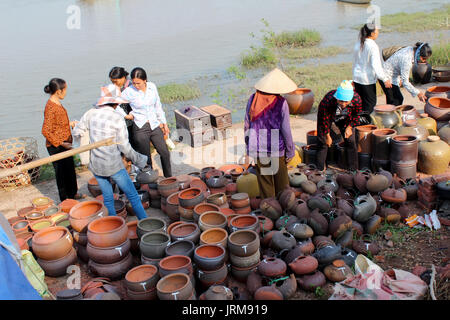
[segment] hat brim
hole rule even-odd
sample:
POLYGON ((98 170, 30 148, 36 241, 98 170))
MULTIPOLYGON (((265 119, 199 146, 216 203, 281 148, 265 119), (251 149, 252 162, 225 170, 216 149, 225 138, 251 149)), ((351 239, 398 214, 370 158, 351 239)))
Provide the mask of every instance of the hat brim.
POLYGON ((283 72, 279 69, 275 68, 256 83, 254 87, 259 91, 270 94, 285 94, 290 93, 298 89, 298 86, 283 72))

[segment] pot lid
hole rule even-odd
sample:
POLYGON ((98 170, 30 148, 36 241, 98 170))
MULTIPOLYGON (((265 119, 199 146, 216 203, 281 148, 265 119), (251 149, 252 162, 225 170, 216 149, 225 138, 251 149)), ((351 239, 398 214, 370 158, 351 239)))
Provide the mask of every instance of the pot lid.
POLYGON ((432 136, 428 136, 427 138, 429 142, 436 142, 440 140, 440 137, 435 135, 430 135, 432 136))

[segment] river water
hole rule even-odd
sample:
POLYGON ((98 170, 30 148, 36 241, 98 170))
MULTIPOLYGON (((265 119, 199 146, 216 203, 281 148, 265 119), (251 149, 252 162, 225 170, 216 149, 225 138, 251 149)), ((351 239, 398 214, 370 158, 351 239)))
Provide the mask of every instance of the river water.
MULTIPOLYGON (((352 27, 365 22, 369 16, 366 5, 356 5, 330 0, 164 0, 1 0, 0 5, 0 44, 1 85, 0 98, 3 106, 0 110, 0 139, 19 136, 30 136, 37 139, 41 156, 46 156, 45 142, 41 132, 44 107, 48 97, 42 90, 51 77, 60 77, 68 81, 68 93, 63 103, 71 119, 78 119, 98 98, 100 86, 109 82, 107 76, 112 66, 123 66, 129 71, 137 65, 146 69, 150 79, 158 85, 174 82, 181 83, 203 77, 205 86, 219 87, 228 81, 226 70, 230 65, 238 65, 240 54, 258 41, 249 34, 256 33, 263 27, 261 19, 266 19, 275 32, 312 28, 321 32, 323 39, 322 46, 335 45, 350 47, 356 41, 357 33, 352 27), (71 5, 80 11, 79 29, 68 28, 67 21, 74 17, 71 5)), ((373 0, 372 4, 379 6, 382 15, 400 12, 429 11, 448 2, 444 0, 373 0)), ((211 95, 204 95, 195 102, 211 104, 211 95)), ((391 40, 404 41, 409 36, 389 35, 391 40)), ((167 106, 169 110, 184 103, 167 106)), ((352 61, 348 56, 336 59, 352 61)), ((168 118, 174 118, 173 113, 166 112, 168 118)))

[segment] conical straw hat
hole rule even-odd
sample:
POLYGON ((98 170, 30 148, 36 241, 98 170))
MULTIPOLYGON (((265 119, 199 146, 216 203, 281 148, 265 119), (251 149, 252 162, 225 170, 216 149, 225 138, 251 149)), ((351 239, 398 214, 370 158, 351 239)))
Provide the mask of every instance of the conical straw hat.
POLYGON ((258 81, 255 85, 255 88, 260 91, 271 94, 284 94, 289 93, 294 91, 298 88, 296 84, 284 73, 279 69, 275 68, 258 81))

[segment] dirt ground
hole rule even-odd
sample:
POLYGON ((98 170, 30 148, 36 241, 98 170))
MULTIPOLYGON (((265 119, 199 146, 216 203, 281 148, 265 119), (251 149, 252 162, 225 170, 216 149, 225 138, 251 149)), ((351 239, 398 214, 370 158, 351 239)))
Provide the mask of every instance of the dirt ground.
MULTIPOLYGON (((389 244, 382 233, 377 234, 376 240, 382 249, 375 261, 384 269, 395 268, 411 271, 418 264, 430 269, 431 265, 440 266, 449 261, 450 254, 449 227, 442 226, 441 230, 432 232, 425 229, 419 232, 411 232, 403 225, 392 229, 396 236, 396 240, 389 244)), ((237 123, 232 126, 234 137, 220 141, 216 141, 210 145, 198 148, 193 148, 180 143, 172 153, 173 164, 172 168, 174 176, 200 170, 202 168, 208 166, 220 166, 229 163, 237 163, 244 152, 243 123, 237 123)), ((55 180, 50 180, 8 192, 0 190, 0 212, 8 218, 15 216, 18 209, 31 205, 32 198, 40 196, 47 196, 54 200, 57 205, 59 201, 55 180)), ((291 126, 294 142, 299 146, 306 145, 306 132, 316 129, 316 113, 298 117, 291 117, 291 126)), ((322 292, 307 293, 299 289, 294 299, 326 299, 331 295, 333 284, 327 283, 322 292)), ((57 278, 45 277, 50 290, 54 294, 60 290, 65 289, 68 276, 57 278)), ((87 188, 87 181, 93 176, 90 171, 86 170, 77 174, 77 179, 80 192, 89 195, 87 188)), ((404 104, 414 105, 418 111, 422 112, 424 105, 417 98, 413 98, 403 89, 405 99, 404 104)), ((450 299, 448 281, 440 286, 439 299, 450 299)), ((91 276, 87 271, 87 265, 81 262, 79 264, 82 271, 81 285, 85 284, 91 276)), ((160 210, 148 208, 147 211, 148 215, 157 216, 168 219, 160 210)), ((122 297, 126 297, 122 281, 114 281, 122 297)), ((161 174, 159 155, 154 155, 154 159, 161 174)), ((450 83, 431 83, 422 87, 426 88, 435 85, 449 85, 450 83)), ((421 213, 421 209, 412 203, 411 209, 421 213)), ((379 97, 378 104, 384 103, 385 97, 379 97)), ((140 258, 134 257, 135 265, 140 264, 140 258)), ((129 217, 130 221, 136 217, 129 217)), ((322 97, 314 97, 319 100, 322 97)))

